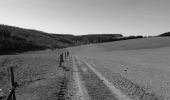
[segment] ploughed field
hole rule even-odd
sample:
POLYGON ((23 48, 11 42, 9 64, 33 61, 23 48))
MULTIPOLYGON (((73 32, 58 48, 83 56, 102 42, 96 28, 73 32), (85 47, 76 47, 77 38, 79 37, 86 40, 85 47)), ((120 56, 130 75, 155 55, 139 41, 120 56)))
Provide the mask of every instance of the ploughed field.
POLYGON ((151 38, 137 39, 132 40, 128 40, 98 44, 94 44, 70 48, 75 55, 76 55, 80 58, 86 61, 106 78, 124 93, 132 98, 136 100, 155 100, 165 98, 168 100, 170 99, 170 43, 170 38, 166 37, 155 37, 151 38))

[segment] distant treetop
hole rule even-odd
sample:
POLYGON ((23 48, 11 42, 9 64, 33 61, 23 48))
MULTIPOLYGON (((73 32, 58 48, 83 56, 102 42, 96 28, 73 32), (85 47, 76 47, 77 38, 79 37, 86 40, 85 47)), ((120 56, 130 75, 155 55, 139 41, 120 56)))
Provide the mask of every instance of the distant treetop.
POLYGON ((167 33, 164 33, 158 36, 170 36, 170 32, 165 32, 167 33))

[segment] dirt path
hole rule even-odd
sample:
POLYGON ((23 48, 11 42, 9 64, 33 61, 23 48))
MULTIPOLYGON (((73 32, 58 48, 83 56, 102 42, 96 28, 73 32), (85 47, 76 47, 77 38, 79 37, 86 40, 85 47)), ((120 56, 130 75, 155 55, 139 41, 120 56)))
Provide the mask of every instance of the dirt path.
POLYGON ((76 82, 78 89, 77 93, 78 91, 77 96, 77 100, 90 100, 89 97, 89 96, 85 87, 84 86, 83 82, 81 80, 81 76, 79 74, 80 71, 79 71, 75 62, 76 59, 73 58, 73 76, 76 82))
POLYGON ((113 94, 116 94, 116 97, 120 100, 132 100, 132 99, 125 95, 118 89, 114 86, 113 85, 112 83, 111 83, 104 77, 98 72, 90 65, 86 62, 84 60, 83 62, 97 75, 102 81, 103 79, 103 82, 113 94))
POLYGON ((132 100, 132 99, 128 97, 121 92, 108 81, 98 72, 91 66, 86 62, 82 60, 78 59, 78 57, 75 57, 75 61, 74 66, 77 72, 75 77, 77 78, 77 82, 79 86, 79 89, 82 95, 82 97, 88 97, 80 100, 132 100), (87 93, 83 93, 84 90, 87 93))

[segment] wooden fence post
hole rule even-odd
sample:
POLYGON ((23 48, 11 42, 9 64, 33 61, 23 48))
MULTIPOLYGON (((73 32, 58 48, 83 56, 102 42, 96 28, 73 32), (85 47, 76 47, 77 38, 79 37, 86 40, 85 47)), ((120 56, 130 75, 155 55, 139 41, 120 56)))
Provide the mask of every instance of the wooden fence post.
POLYGON ((65 52, 65 59, 67 59, 67 52, 65 52))
POLYGON ((67 58, 69 55, 69 51, 67 51, 67 58))
POLYGON ((63 61, 64 63, 64 57, 63 53, 61 54, 60 55, 60 61, 59 65, 61 68, 63 61))
POLYGON ((61 55, 60 53, 59 65, 60 68, 61 66, 61 62, 62 64, 61 59, 61 55))
POLYGON ((64 61, 64 54, 63 52, 61 57, 62 59, 61 60, 63 64, 64 61))

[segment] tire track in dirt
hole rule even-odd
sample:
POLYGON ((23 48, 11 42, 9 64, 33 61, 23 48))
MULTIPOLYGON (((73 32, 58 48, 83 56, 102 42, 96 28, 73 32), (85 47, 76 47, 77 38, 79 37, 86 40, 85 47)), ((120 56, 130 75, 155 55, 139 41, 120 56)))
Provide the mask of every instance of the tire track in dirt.
MULTIPOLYGON (((84 65, 88 68, 100 79, 103 84, 103 85, 107 86, 104 88, 107 88, 112 94, 113 95, 117 96, 115 97, 118 98, 118 100, 132 100, 132 99, 124 94, 111 83, 104 77, 98 72, 90 65, 86 62, 83 60, 82 61, 83 65, 84 65)), ((77 58, 79 57, 74 57, 79 60, 81 60, 77 58)), ((110 100, 116 100, 114 99, 107 99, 110 100)))
MULTIPOLYGON (((86 64, 82 63, 83 62, 75 57, 75 62, 77 63, 75 63, 79 72, 79 74, 81 78, 81 83, 83 80, 83 84, 86 90, 89 97, 89 99, 84 99, 87 100, 118 100, 116 96, 114 96, 116 95, 112 93, 104 83, 103 80, 100 79, 86 64)), ((122 100, 124 99, 119 99, 122 100)))
POLYGON ((65 98, 65 93, 67 86, 66 78, 64 78, 61 83, 60 90, 58 94, 58 99, 56 100, 64 100, 65 98))
POLYGON ((73 76, 78 88, 77 95, 77 100, 90 100, 89 97, 89 96, 85 87, 84 86, 83 82, 81 81, 81 77, 79 73, 81 71, 79 71, 75 62, 75 60, 77 59, 73 58, 73 76))

